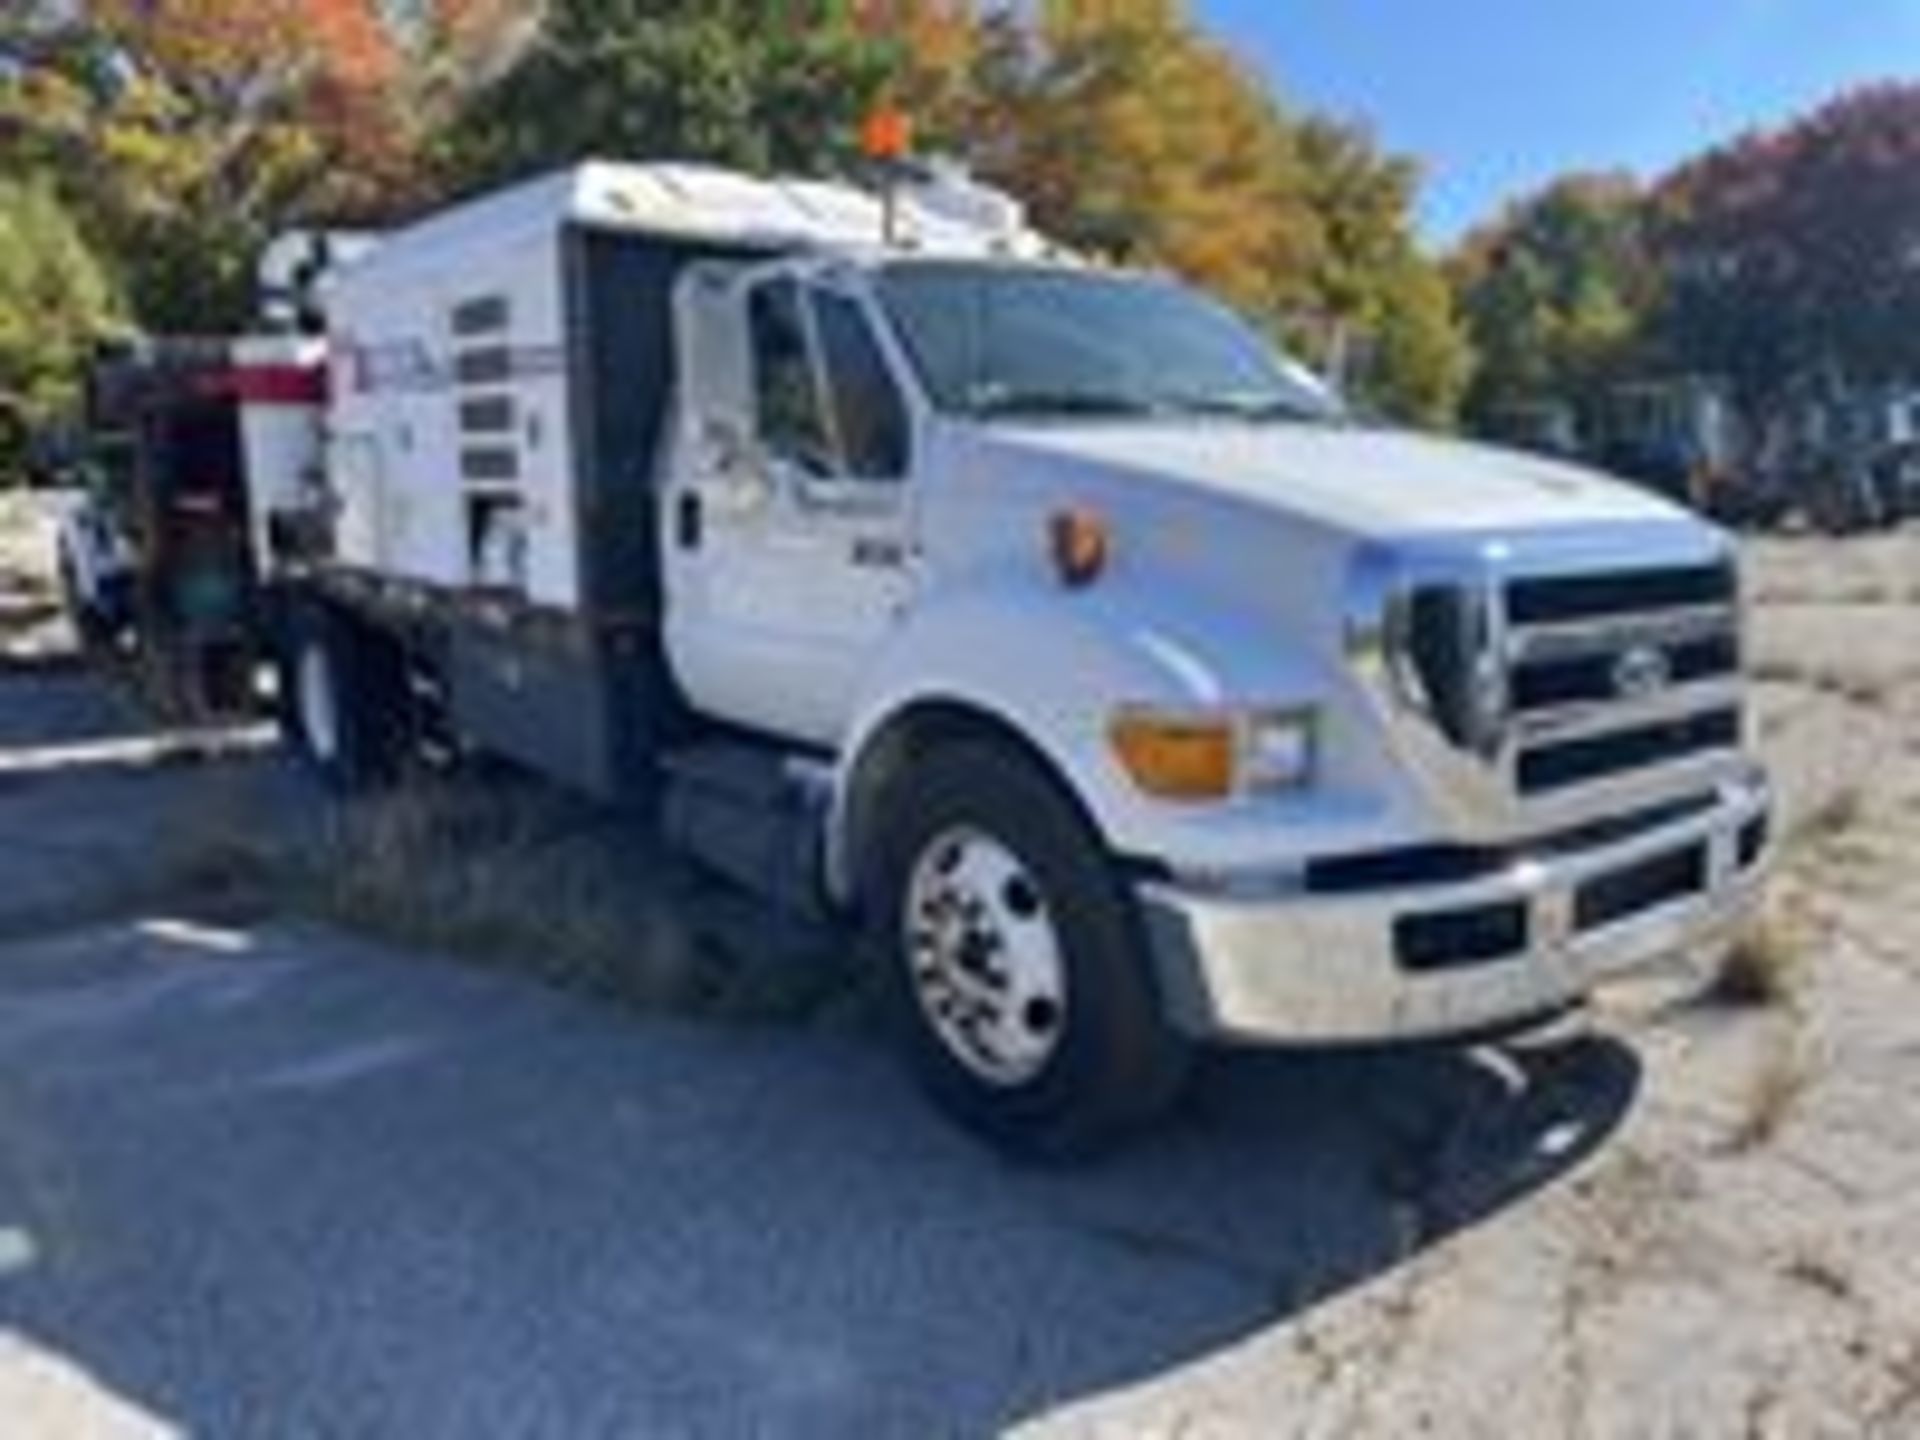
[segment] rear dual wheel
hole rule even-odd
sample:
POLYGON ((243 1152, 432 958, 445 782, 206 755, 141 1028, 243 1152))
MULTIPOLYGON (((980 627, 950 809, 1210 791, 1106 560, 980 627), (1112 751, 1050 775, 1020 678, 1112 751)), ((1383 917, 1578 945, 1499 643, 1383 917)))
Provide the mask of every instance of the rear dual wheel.
POLYGON ((294 752, 327 787, 344 792, 376 788, 396 779, 407 751, 407 695, 403 662, 394 644, 338 612, 319 605, 306 605, 293 614, 284 640, 279 671, 279 714, 283 737, 294 752))

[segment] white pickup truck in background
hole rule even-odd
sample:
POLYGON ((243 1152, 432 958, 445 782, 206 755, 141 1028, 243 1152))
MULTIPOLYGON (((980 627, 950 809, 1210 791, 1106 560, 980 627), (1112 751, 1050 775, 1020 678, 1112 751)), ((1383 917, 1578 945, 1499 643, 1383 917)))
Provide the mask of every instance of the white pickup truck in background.
POLYGON ((1166 278, 1093 267, 1054 250, 1005 199, 948 180, 881 199, 847 186, 756 179, 697 167, 589 165, 471 203, 384 238, 329 278, 323 342, 285 342, 326 384, 264 383, 235 352, 243 450, 254 581, 273 615, 288 732, 316 768, 341 785, 391 777, 423 738, 510 758, 608 800, 651 806, 678 843, 784 906, 856 922, 885 971, 900 1036, 930 1092, 958 1119, 1022 1154, 1085 1152, 1164 1110, 1200 1043, 1309 1044, 1479 1034, 1551 1020, 1603 983, 1724 945, 1752 902, 1768 846, 1768 790, 1746 747, 1740 589, 1730 540, 1673 505, 1612 480, 1544 460, 1357 422, 1327 389, 1222 307, 1166 278))

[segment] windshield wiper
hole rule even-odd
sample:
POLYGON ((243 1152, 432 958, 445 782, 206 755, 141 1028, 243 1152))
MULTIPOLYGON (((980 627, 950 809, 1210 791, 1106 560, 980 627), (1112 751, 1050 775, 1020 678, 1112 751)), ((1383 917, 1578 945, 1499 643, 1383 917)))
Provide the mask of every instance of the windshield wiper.
POLYGON ((1029 415, 1088 415, 1141 416, 1159 413, 1160 406, 1144 398, 1091 390, 987 387, 971 398, 968 409, 973 415, 984 418, 1029 415))
POLYGON ((1308 403, 1278 395, 1224 393, 1226 394, 1168 397, 1161 402, 1165 408, 1185 413, 1258 421, 1336 424, 1344 418, 1338 411, 1320 408, 1308 403))

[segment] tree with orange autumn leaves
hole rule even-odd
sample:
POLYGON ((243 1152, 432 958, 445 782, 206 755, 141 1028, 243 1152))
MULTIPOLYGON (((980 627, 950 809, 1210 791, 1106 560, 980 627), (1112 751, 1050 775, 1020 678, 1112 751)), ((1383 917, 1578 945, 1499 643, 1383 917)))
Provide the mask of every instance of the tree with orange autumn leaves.
POLYGON ((1046 0, 1028 12, 982 11, 962 0, 871 0, 865 11, 904 40, 903 91, 930 115, 933 140, 1027 201, 1041 227, 1074 244, 1132 262, 1166 267, 1218 293, 1352 385, 1365 401, 1392 414, 1427 422, 1448 422, 1467 381, 1469 359, 1443 278, 1417 245, 1412 219, 1418 167, 1381 151, 1360 126, 1288 109, 1234 52, 1199 29, 1180 0, 1046 0))
POLYGON ((478 92, 456 140, 466 174, 489 184, 589 153, 674 154, 759 169, 836 170, 850 167, 861 114, 882 97, 910 112, 921 152, 950 154, 1026 201, 1038 225, 1068 243, 1134 263, 1170 268, 1212 289, 1318 358, 1344 352, 1371 399, 1398 415, 1445 422, 1465 382, 1466 356, 1439 271, 1420 253, 1412 231, 1413 166, 1381 153, 1361 130, 1290 113, 1238 57, 1199 29, 1180 0, 1054 0, 1011 8, 935 0, 552 0, 541 42, 502 83, 478 92))
POLYGON ((6 170, 49 176, 97 249, 118 269, 135 313, 152 329, 217 328, 245 318, 253 258, 272 235, 291 224, 382 222, 432 199, 427 157, 435 130, 456 110, 464 92, 448 75, 490 76, 475 60, 521 19, 527 0, 432 0, 399 24, 374 0, 89 0, 76 4, 31 3, 0 21, 0 137, 6 170))
POLYGON ((922 151, 951 154, 1026 199, 1038 224, 1073 245, 1181 273, 1213 289, 1314 356, 1364 357, 1356 372, 1388 410, 1443 422, 1465 382, 1465 360, 1444 289, 1412 240, 1412 167, 1382 154, 1361 131, 1289 112, 1237 56, 1199 29, 1180 0, 1045 0, 1021 6, 935 0, 15 0, 24 18, 0 21, 0 161, 49 175, 91 239, 123 276, 135 313, 151 328, 230 326, 244 316, 251 259, 271 233, 294 223, 383 223, 446 198, 592 154, 688 157, 760 169, 829 173, 856 168, 859 117, 883 96, 911 111, 922 151))

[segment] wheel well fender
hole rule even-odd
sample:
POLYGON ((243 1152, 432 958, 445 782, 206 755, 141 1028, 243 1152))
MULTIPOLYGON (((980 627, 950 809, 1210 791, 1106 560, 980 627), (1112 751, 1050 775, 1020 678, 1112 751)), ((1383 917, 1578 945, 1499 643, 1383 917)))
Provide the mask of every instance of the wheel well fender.
MULTIPOLYGON (((1269 618, 1209 592, 1142 575, 1110 581, 1073 595, 1017 575, 986 573, 918 608, 878 658, 834 765, 823 844, 823 879, 836 903, 853 899, 861 845, 869 833, 874 799, 898 771, 899 754, 963 730, 1001 740, 1036 762, 1075 803, 1108 848, 1119 854, 1224 868, 1274 850, 1273 827, 1260 807, 1180 807, 1137 788, 1111 747, 1108 724, 1119 706, 1136 705, 1207 708, 1244 704, 1333 706, 1343 692, 1337 662, 1305 632, 1277 631, 1269 618)), ((1331 726, 1323 771, 1331 786, 1366 781, 1366 739, 1357 726, 1337 734, 1331 726)))
POLYGON ((882 801, 899 778, 934 747, 970 741, 1000 746, 1019 756, 1050 780, 1091 828, 1094 824, 1091 811, 1064 768, 1012 720, 976 702, 951 698, 921 698, 893 712, 871 732, 852 761, 835 794, 827 834, 826 877, 830 895, 843 906, 855 903, 867 844, 871 842, 882 801))

